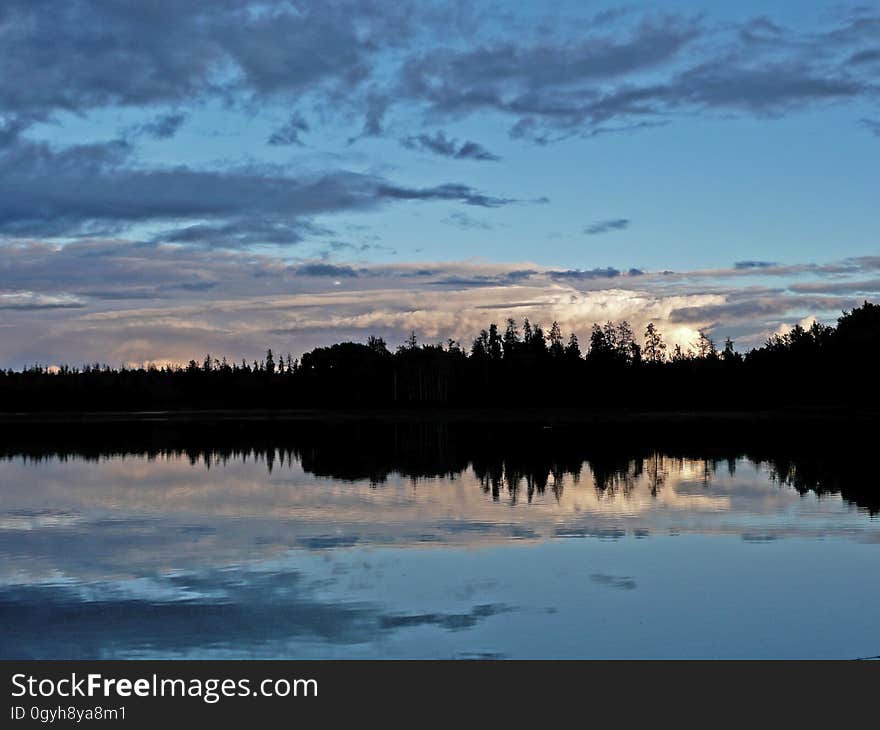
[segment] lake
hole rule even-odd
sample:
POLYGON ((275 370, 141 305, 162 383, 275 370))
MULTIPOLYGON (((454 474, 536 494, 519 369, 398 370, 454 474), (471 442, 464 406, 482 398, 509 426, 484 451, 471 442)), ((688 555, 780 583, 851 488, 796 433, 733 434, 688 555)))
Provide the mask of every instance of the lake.
POLYGON ((876 473, 851 452, 799 437, 777 446, 725 438, 648 437, 536 424, 358 423, 260 423, 171 425, 160 423, 12 429, 0 451, 0 657, 15 658, 856 658, 880 655, 880 524, 876 473))

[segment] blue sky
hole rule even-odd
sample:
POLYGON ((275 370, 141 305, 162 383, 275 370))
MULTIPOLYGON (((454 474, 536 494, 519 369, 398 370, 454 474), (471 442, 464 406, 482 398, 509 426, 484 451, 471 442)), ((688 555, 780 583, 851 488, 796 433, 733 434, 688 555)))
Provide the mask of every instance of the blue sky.
POLYGON ((615 4, 601 3, 501 3, 261 2, 221 0, 208 6, 189 2, 119 3, 73 0, 61 10, 48 0, 9 0, 0 11, 0 55, 6 67, 0 96, 0 366, 100 359, 111 362, 179 361, 210 351, 252 357, 268 346, 297 353, 317 344, 379 332, 395 342, 413 327, 424 339, 467 338, 491 316, 557 320, 580 334, 595 320, 626 318, 639 327, 656 320, 672 340, 687 345, 700 328, 749 348, 777 329, 814 317, 831 322, 841 310, 880 292, 876 213, 880 159, 880 7, 807 2, 615 4))

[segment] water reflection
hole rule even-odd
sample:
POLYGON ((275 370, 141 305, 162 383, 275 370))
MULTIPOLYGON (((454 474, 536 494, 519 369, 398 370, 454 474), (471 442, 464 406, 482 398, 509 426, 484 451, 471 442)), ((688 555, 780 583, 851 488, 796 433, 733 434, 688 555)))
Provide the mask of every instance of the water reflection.
POLYGON ((575 429, 434 424, 244 424, 233 429, 205 423, 183 427, 160 423, 118 428, 86 428, 54 438, 24 430, 8 436, 0 450, 0 608, 2 656, 461 656, 477 654, 512 656, 775 656, 876 654, 872 627, 857 634, 865 607, 880 608, 878 589, 863 577, 877 561, 880 539, 876 482, 859 461, 829 447, 820 452, 789 446, 772 456, 747 444, 724 450, 696 443, 685 451, 575 429), (770 631, 753 618, 776 600, 794 628, 770 631), (726 626, 705 626, 691 614, 697 604, 711 609, 726 626), (636 634, 624 621, 642 621, 649 600, 654 630, 636 634), (804 606, 820 607, 828 601, 823 617, 798 617, 804 606), (600 638, 590 621, 622 624, 600 638), (827 627, 824 621, 847 610, 850 617, 827 627))

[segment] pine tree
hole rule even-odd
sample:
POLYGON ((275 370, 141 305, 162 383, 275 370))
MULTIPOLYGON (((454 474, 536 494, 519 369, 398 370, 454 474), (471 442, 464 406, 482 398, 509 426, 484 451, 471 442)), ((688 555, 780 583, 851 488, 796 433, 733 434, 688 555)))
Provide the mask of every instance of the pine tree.
POLYGON ((490 359, 494 361, 501 361, 503 352, 502 340, 499 334, 497 325, 493 322, 489 327, 487 347, 490 359))
POLYGON ((564 348, 562 332, 557 321, 554 321, 552 325, 548 338, 549 344, 549 351, 552 357, 561 357, 564 353, 564 348))
POLYGON ((274 374, 275 370, 275 364, 272 351, 273 350, 269 349, 267 351, 265 363, 265 369, 266 373, 270 375, 274 374))
POLYGON ((665 350, 666 352, 666 346, 659 331, 655 327, 652 321, 646 327, 644 338, 645 343, 644 350, 644 358, 647 362, 660 363, 666 359, 665 350))
POLYGON ((575 333, 573 331, 570 335, 568 343, 565 349, 565 357, 572 360, 581 360, 581 352, 578 339, 575 333))
POLYGON ((503 351, 505 359, 513 356, 518 348, 520 340, 515 321, 514 319, 508 318, 506 322, 506 328, 503 337, 503 351))

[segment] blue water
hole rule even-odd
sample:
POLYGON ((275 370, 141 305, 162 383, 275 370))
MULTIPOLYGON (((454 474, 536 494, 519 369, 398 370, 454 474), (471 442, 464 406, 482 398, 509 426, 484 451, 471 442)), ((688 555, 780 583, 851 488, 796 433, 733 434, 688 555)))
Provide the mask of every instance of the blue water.
POLYGON ((733 469, 708 470, 706 462, 654 457, 665 478, 658 488, 655 470, 637 473, 615 489, 598 489, 587 465, 577 481, 567 476, 531 499, 493 498, 470 467, 447 477, 414 480, 393 475, 383 484, 316 477, 295 461, 268 469, 265 461, 238 459, 208 467, 201 458, 126 456, 96 460, 50 458, 36 463, 17 458, 0 461, 0 655, 4 658, 249 657, 308 658, 436 657, 575 658, 854 658, 880 655, 880 520, 835 495, 801 494, 771 478, 768 469, 740 459, 733 469))

